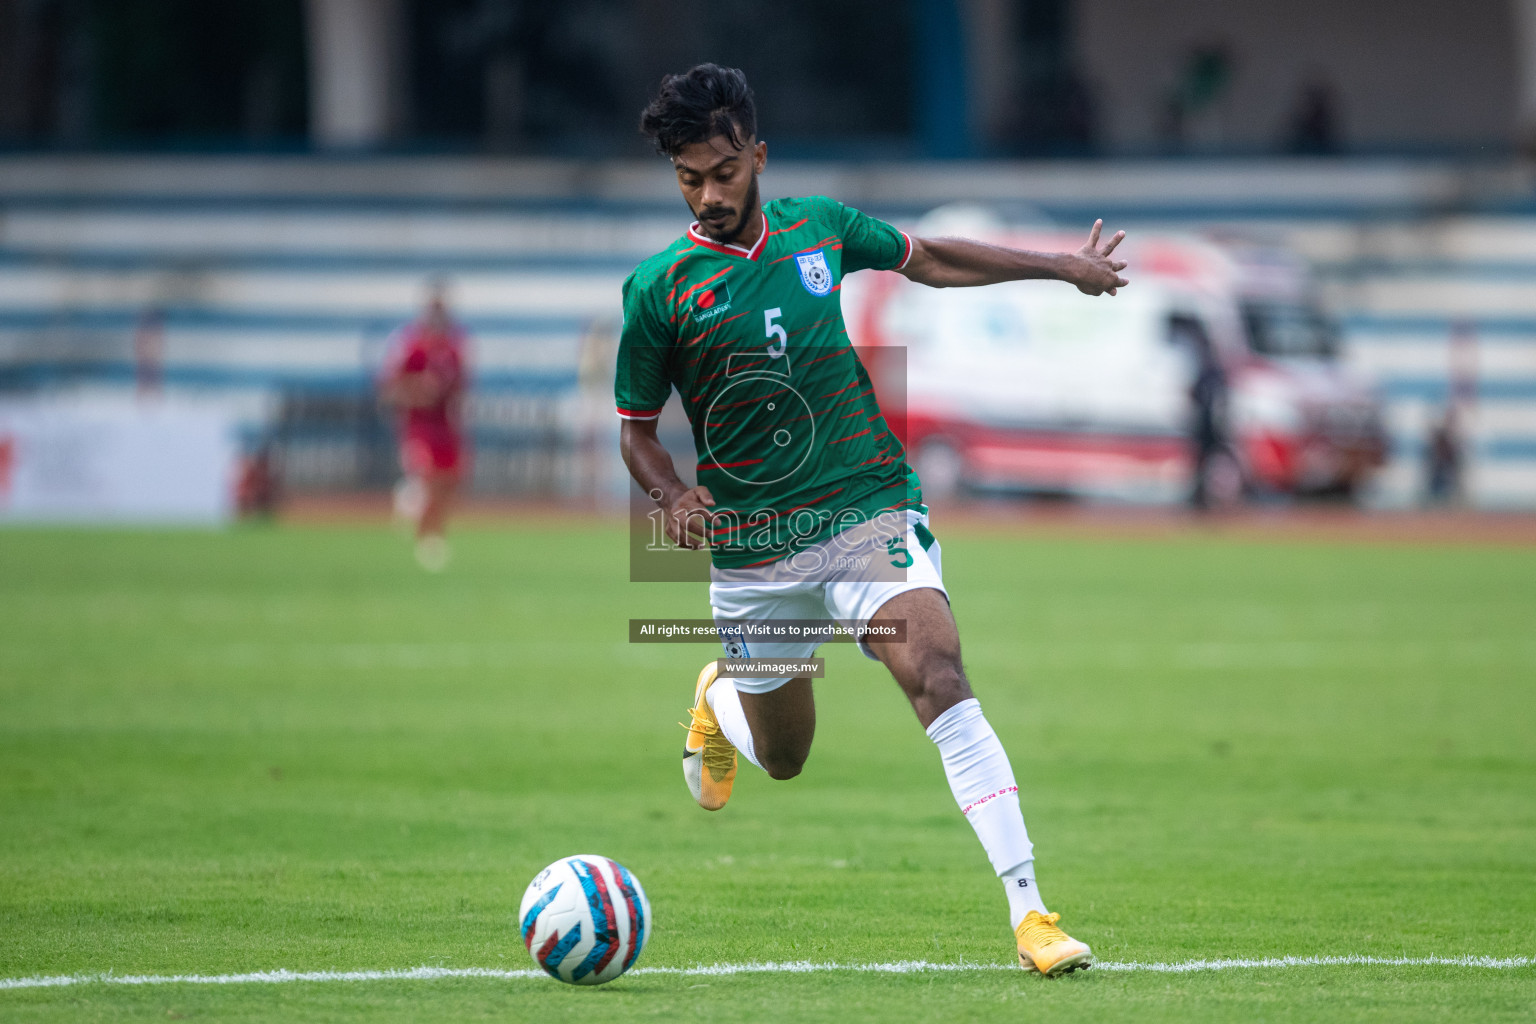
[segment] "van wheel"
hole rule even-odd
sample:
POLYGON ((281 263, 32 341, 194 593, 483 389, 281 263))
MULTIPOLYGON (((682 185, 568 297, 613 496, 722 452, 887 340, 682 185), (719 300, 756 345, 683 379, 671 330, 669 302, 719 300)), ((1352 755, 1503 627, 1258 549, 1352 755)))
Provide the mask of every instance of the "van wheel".
POLYGON ((923 443, 917 453, 914 466, 920 479, 925 500, 936 499, 942 500, 954 497, 960 491, 964 478, 964 465, 962 456, 951 443, 943 440, 931 440, 923 443))

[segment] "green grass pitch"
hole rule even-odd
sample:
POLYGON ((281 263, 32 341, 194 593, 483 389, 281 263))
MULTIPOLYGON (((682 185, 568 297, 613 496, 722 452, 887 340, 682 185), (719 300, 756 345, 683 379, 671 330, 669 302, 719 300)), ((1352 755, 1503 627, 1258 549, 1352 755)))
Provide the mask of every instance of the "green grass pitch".
MULTIPOLYGON (((0 978, 74 974, 213 974, 262 970, 533 966, 512 927, 521 891, 539 867, 567 853, 600 852, 631 866, 649 890, 657 926, 640 966, 799 960, 1010 962, 1003 895, 948 791, 935 752, 883 671, 846 646, 829 647, 816 748, 801 778, 779 784, 745 766, 730 807, 710 815, 691 805, 676 763, 692 678, 711 647, 626 644, 627 618, 706 615, 703 586, 627 584, 620 531, 539 523, 459 532, 454 567, 438 578, 417 571, 401 538, 385 529, 250 527, 215 533, 0 531, 0 978)), ((953 532, 936 522, 972 681, 1014 760, 1046 898, 1106 962, 1315 955, 1528 957, 1536 953, 1536 549, 1261 542, 1200 535, 1141 540, 953 532)), ((546 979, 0 989, 2 1020, 1024 1020, 1529 1020, 1536 1016, 1536 967, 1308 966, 1167 975, 1094 970, 1052 982, 1018 972, 627 977, 601 989, 574 989, 546 979)))

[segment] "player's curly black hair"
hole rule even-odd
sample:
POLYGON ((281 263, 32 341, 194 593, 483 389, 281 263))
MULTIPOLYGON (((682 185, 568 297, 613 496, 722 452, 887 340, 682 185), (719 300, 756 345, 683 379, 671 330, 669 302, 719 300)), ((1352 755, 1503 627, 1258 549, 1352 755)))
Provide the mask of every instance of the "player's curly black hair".
POLYGON ((675 156, 686 146, 723 135, 739 150, 755 135, 757 126, 754 95, 742 71, 705 62, 683 73, 664 77, 657 95, 641 114, 640 129, 662 155, 675 156))

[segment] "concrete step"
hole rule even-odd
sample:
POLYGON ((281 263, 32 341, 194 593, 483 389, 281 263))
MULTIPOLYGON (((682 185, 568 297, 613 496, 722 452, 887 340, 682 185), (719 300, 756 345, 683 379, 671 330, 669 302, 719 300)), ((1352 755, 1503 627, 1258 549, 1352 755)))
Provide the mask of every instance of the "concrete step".
MULTIPOLYGON (((271 313, 348 317, 363 321, 410 317, 420 306, 424 281, 422 273, 396 270, 250 270, 191 265, 178 270, 131 269, 107 270, 30 265, 0 267, 0 312, 13 315, 65 310, 80 314, 118 312, 137 313, 160 306, 194 307, 231 314, 271 313)), ((620 274, 613 272, 481 272, 456 273, 453 280, 454 306, 466 316, 548 317, 571 320, 621 316, 620 274)))

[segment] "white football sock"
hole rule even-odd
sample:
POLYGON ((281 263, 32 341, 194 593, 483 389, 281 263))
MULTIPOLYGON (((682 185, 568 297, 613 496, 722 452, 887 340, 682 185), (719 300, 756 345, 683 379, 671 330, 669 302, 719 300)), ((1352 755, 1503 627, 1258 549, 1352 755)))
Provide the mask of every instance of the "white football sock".
POLYGON ((947 709, 926 730, 938 749, 954 797, 981 842, 998 876, 1004 880, 1014 929, 1030 909, 1046 912, 1034 880, 1032 847, 1020 809, 1017 786, 1007 755, 974 697, 947 709))
POLYGON ((748 761, 761 768, 754 751, 752 734, 741 704, 738 692, 731 679, 719 679, 706 691, 706 700, 713 711, 724 735, 748 761))
POLYGON ((1030 860, 1001 876, 1007 898, 1009 903, 1011 927, 1017 929, 1018 925, 1030 911, 1036 911, 1043 915, 1048 912, 1040 896, 1035 880, 1034 861, 1030 860))

